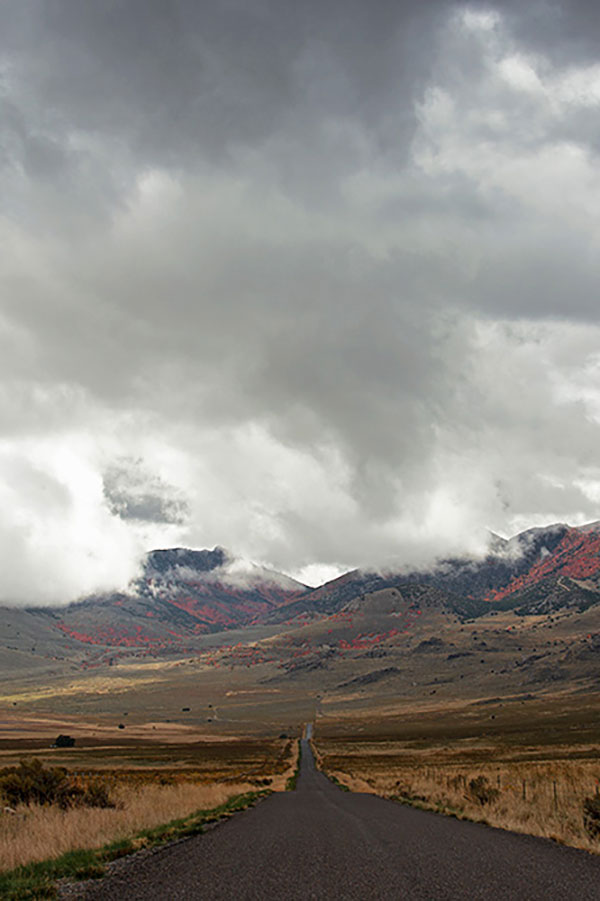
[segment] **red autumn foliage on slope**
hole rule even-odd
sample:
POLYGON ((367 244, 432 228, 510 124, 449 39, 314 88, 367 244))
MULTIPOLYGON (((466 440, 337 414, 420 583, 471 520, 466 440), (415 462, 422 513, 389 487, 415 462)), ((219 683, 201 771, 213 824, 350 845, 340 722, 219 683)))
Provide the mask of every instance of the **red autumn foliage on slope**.
MULTIPOLYGON (((600 530, 593 528, 570 528, 561 525, 533 531, 521 535, 523 554, 512 557, 493 553, 483 560, 452 563, 439 572, 379 575, 355 570, 313 591, 271 572, 263 583, 255 575, 245 583, 220 578, 225 555, 220 552, 189 552, 180 550, 153 552, 153 565, 130 593, 89 600, 61 610, 57 625, 62 633, 78 643, 108 648, 139 649, 140 653, 166 652, 191 648, 194 637, 267 622, 295 628, 311 626, 317 618, 329 617, 328 635, 343 622, 352 629, 354 618, 369 594, 395 585, 397 598, 417 599, 424 589, 440 609, 457 611, 457 599, 464 598, 491 603, 525 604, 525 609, 533 609, 532 587, 540 598, 553 591, 566 589, 573 597, 579 589, 567 580, 575 580, 593 588, 600 583, 600 530)), ((348 648, 364 648, 392 637, 386 630, 367 635, 357 632, 336 637, 348 648)))
POLYGON ((575 528, 569 529, 553 552, 542 557, 525 573, 512 579, 505 587, 490 591, 484 599, 492 602, 501 600, 512 594, 540 583, 552 576, 556 577, 560 576, 580 580, 596 579, 600 574, 600 532, 585 532, 575 528))
MULTIPOLYGON (((250 625, 272 610, 293 601, 305 592, 305 587, 283 576, 279 585, 276 574, 266 573, 264 583, 254 573, 245 585, 240 579, 234 584, 215 578, 215 570, 219 572, 218 566, 210 568, 207 562, 215 552, 189 552, 184 556, 185 566, 177 565, 183 552, 169 552, 152 552, 149 558, 154 564, 159 554, 160 571, 153 565, 149 566, 145 575, 133 586, 130 594, 98 598, 72 605, 62 612, 58 628, 77 642, 108 647, 165 649, 175 645, 182 647, 185 641, 194 636, 250 625), (200 569, 192 570, 197 557, 200 569)), ((218 564, 224 559, 222 554, 217 557, 218 564)))

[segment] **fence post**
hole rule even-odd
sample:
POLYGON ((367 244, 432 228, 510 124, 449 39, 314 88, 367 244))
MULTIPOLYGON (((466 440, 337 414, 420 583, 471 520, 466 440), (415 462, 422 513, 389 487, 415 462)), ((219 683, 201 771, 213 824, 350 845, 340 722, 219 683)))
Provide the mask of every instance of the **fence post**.
POLYGON ((522 781, 522 797, 523 801, 527 801, 526 794, 526 781, 524 778, 522 781))
POLYGON ((554 806, 555 810, 556 810, 558 806, 557 801, 557 785, 556 780, 553 780, 553 790, 554 806))

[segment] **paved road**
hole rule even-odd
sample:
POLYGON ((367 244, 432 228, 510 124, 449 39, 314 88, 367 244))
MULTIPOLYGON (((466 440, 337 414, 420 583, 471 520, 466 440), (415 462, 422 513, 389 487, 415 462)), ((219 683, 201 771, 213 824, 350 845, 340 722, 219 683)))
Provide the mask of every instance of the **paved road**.
POLYGON ((143 860, 126 862, 122 869, 85 892, 85 901, 174 901, 196 899, 207 901, 290 901, 301 899, 368 901, 372 899, 404 899, 408 901, 435 901, 449 899, 490 899, 494 901, 583 901, 600 898, 600 858, 548 842, 412 809, 369 795, 342 792, 316 770, 308 742, 303 740, 302 766, 296 792, 276 794, 211 831, 163 850, 143 860))

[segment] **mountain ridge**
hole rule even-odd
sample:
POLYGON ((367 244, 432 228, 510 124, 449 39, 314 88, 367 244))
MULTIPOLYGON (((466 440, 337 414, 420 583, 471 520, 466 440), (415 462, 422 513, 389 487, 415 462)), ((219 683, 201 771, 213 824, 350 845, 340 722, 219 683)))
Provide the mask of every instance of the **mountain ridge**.
MULTIPOLYGON (((394 602, 409 612, 427 603, 428 609, 466 621, 492 612, 511 611, 517 616, 550 615, 560 609, 585 610, 600 602, 600 525, 594 522, 578 528, 559 523, 531 529, 509 539, 492 536, 488 553, 480 559, 458 558, 442 560, 427 569, 352 570, 314 589, 282 574, 239 559, 220 546, 210 549, 171 548, 151 550, 146 556, 140 575, 126 591, 92 596, 63 607, 17 610, 4 608, 2 612, 9 623, 5 648, 20 651, 45 645, 66 655, 93 651, 154 656, 194 653, 199 641, 227 632, 262 628, 274 633, 313 621, 349 622, 363 611, 376 618, 383 603, 385 616, 395 616, 394 602)), ((355 641, 349 631, 343 641, 355 641)))

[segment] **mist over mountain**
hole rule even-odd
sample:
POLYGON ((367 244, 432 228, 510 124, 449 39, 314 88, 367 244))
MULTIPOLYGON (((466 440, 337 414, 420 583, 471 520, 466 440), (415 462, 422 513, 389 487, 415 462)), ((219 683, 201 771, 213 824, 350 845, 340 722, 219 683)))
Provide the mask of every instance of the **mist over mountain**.
POLYGON ((325 636, 327 625, 363 618, 363 631, 371 625, 382 636, 395 633, 394 617, 398 610, 414 611, 429 607, 459 622, 508 613, 515 621, 539 617, 551 618, 559 612, 576 615, 600 607, 600 524, 594 523, 579 528, 561 524, 528 530, 508 540, 491 535, 488 554, 478 557, 446 558, 427 568, 413 569, 405 565, 383 570, 353 570, 314 589, 282 574, 238 559, 220 546, 208 551, 177 548, 150 551, 139 576, 130 583, 126 592, 98 594, 67 606, 2 610, 6 622, 5 649, 28 654, 79 659, 84 666, 130 655, 161 658, 200 653, 207 641, 227 642, 227 633, 234 632, 238 641, 253 643, 310 624, 325 636))

